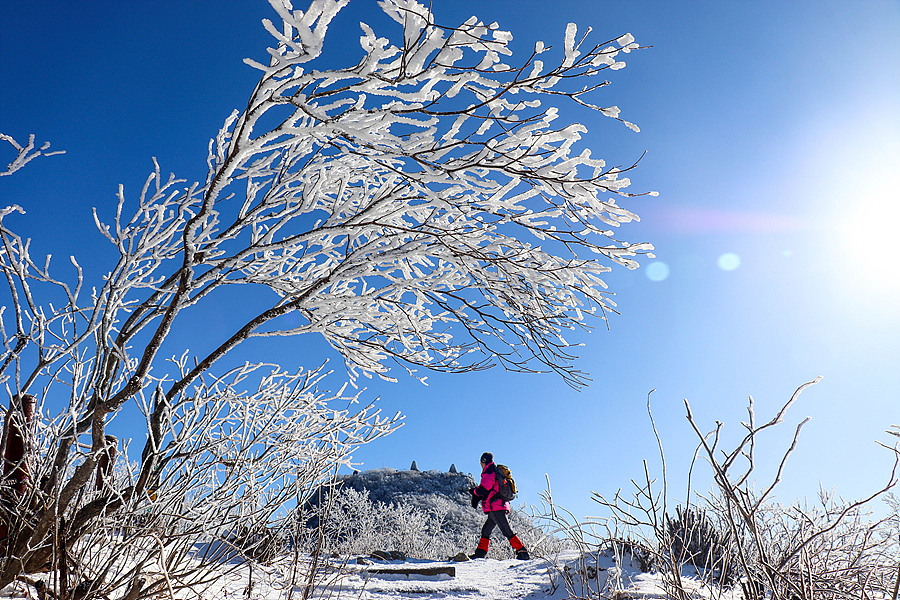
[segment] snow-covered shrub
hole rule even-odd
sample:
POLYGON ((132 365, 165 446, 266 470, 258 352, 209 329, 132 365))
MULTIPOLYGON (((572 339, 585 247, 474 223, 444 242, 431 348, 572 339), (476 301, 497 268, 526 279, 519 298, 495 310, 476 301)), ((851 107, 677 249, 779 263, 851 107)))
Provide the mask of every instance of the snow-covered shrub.
POLYGON ((894 569, 889 553, 894 546, 895 532, 892 518, 874 519, 868 507, 873 500, 882 497, 898 484, 897 472, 900 454, 894 446, 895 464, 883 486, 866 498, 855 501, 836 500, 832 494, 822 493, 817 504, 812 506, 799 501, 787 506, 772 504, 769 499, 782 477, 787 460, 797 444, 805 419, 796 428, 791 445, 784 453, 772 481, 757 490, 751 476, 756 469, 755 452, 764 431, 783 422, 785 414, 804 389, 818 382, 818 378, 799 387, 772 419, 761 424, 757 423, 751 397, 745 436, 732 450, 720 449, 722 422, 711 432, 703 434, 693 419, 689 404, 685 402, 689 421, 700 441, 700 447, 713 469, 714 489, 706 504, 721 523, 728 523, 732 554, 736 563, 733 572, 743 581, 744 595, 750 600, 765 597, 788 600, 793 598, 826 600, 887 595, 894 569))
MULTIPOLYGON (((876 519, 865 503, 838 500, 831 494, 822 493, 815 505, 798 502, 788 505, 761 503, 753 515, 754 531, 741 524, 736 529, 744 533, 739 541, 731 546, 735 559, 734 571, 748 598, 800 599, 842 600, 852 598, 888 596, 896 580, 897 570, 897 530, 894 515, 876 519)), ((728 511, 727 504, 720 498, 710 500, 711 510, 728 511)))
POLYGON ((428 549, 440 527, 440 515, 434 513, 430 514, 414 507, 370 501, 367 491, 359 492, 349 488, 337 492, 329 505, 324 525, 327 553, 350 554, 368 554, 377 550, 398 551, 410 556, 429 558, 428 549))
POLYGON ((548 573, 552 590, 563 586, 569 598, 594 598, 625 597, 618 594, 627 584, 622 578, 625 569, 648 573, 654 568, 657 553, 642 540, 611 530, 605 520, 594 518, 580 519, 553 500, 548 475, 546 489, 541 493, 542 507, 533 507, 529 515, 541 537, 536 547, 540 548, 538 554, 549 563, 548 573), (576 558, 570 558, 574 549, 576 558))
POLYGON ((224 539, 229 545, 237 550, 244 556, 258 563, 267 564, 278 556, 286 553, 288 549, 288 539, 273 528, 260 525, 253 526, 239 526, 236 531, 227 533, 224 539))
POLYGON ((673 518, 666 514, 667 482, 653 479, 647 469, 631 498, 618 494, 610 501, 595 493, 595 499, 612 513, 603 524, 619 535, 623 532, 644 536, 642 546, 655 551, 654 566, 662 575, 668 593, 677 599, 687 598, 682 577, 686 567, 715 590, 736 586, 746 600, 842 600, 851 598, 890 597, 892 587, 898 583, 896 558, 899 529, 895 510, 889 517, 874 518, 867 506, 881 496, 893 501, 887 493, 898 484, 897 471, 900 460, 900 451, 894 446, 895 464, 884 485, 869 496, 857 501, 839 501, 829 494, 822 494, 816 506, 798 502, 788 505, 772 504, 768 498, 781 480, 785 464, 797 444, 804 421, 797 426, 791 445, 784 453, 772 480, 757 490, 755 453, 766 430, 783 422, 785 414, 803 390, 819 380, 802 385, 772 419, 761 424, 756 421, 751 397, 745 435, 731 451, 720 447, 723 425, 720 421, 712 432, 703 433, 696 423, 686 401, 688 420, 713 471, 713 491, 695 498, 673 518))
POLYGON ((658 552, 649 546, 644 541, 631 537, 626 537, 622 538, 612 538, 605 541, 606 552, 616 557, 621 562, 628 561, 635 566, 643 573, 655 572, 657 569, 657 560, 658 552))

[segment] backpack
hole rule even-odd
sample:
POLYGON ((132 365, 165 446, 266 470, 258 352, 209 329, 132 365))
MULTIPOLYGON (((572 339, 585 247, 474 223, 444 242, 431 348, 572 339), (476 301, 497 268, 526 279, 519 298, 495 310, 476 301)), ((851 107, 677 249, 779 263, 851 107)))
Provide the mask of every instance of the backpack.
POLYGON ((497 464, 495 467, 495 474, 498 487, 498 495, 505 501, 510 501, 516 498, 517 488, 514 480, 508 467, 504 465, 497 464))

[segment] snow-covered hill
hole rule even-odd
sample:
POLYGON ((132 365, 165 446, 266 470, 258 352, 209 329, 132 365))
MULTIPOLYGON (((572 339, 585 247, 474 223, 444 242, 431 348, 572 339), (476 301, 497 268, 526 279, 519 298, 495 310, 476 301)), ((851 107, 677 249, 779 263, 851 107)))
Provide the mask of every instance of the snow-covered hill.
POLYGON ((469 501, 470 490, 477 485, 471 474, 454 472, 408 470, 401 471, 389 468, 381 468, 337 477, 337 486, 353 489, 358 492, 367 491, 370 501, 388 504, 401 504, 413 506, 425 510, 430 510, 443 499, 452 503, 452 517, 463 520, 473 514, 469 501))
MULTIPOLYGON (((391 527, 397 515, 379 507, 395 506, 402 507, 401 513, 412 510, 428 516, 426 528, 434 539, 427 556, 413 556, 417 558, 446 558, 462 551, 473 552, 486 517, 480 507, 476 509, 470 505, 470 490, 477 484, 472 475, 451 470, 447 472, 437 471, 401 470, 383 468, 339 476, 334 484, 313 495, 313 505, 325 500, 332 489, 338 490, 344 502, 332 509, 333 513, 342 511, 346 514, 331 517, 360 522, 377 511, 388 522, 382 523, 382 529, 391 527), (364 498, 348 498, 347 491, 363 494, 364 498), (360 506, 361 501, 371 503, 370 507, 360 506)), ((537 539, 536 527, 521 511, 513 510, 508 517, 511 525, 527 545, 537 539)), ((491 553, 496 558, 512 558, 512 552, 499 530, 495 528, 491 553)), ((391 545, 391 539, 382 539, 379 543, 391 545)), ((377 549, 389 551, 399 547, 386 547, 377 549)), ((313 525, 317 523, 314 517, 308 524, 313 525)))

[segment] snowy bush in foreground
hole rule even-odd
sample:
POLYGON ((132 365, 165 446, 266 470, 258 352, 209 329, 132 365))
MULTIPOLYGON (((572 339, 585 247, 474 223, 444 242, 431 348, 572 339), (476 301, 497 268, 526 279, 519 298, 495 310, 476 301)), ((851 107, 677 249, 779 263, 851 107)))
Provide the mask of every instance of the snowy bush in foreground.
MULTIPOLYGON (((853 598, 887 598, 900 579, 896 556, 900 531, 897 515, 875 520, 866 508, 875 499, 886 496, 898 483, 897 470, 900 454, 896 446, 890 449, 895 455, 895 464, 884 485, 870 496, 857 501, 840 501, 824 493, 815 506, 797 502, 787 506, 772 504, 769 498, 782 477, 784 466, 796 446, 805 419, 797 427, 790 447, 783 455, 772 481, 758 490, 753 475, 756 470, 756 450, 763 432, 783 422, 784 415, 803 391, 819 379, 801 386, 771 420, 757 424, 752 397, 749 406, 744 438, 731 450, 721 448, 723 423, 718 422, 714 431, 704 434, 695 421, 686 400, 687 417, 698 439, 698 452, 703 454, 712 468, 714 488, 708 495, 686 498, 686 507, 674 521, 667 511, 667 483, 664 476, 660 484, 651 478, 648 470, 631 498, 619 494, 611 500, 595 494, 595 499, 612 513, 603 526, 618 533, 627 532, 643 540, 643 547, 654 552, 654 566, 662 573, 670 595, 681 600, 689 597, 683 585, 684 568, 688 564, 717 594, 736 586, 746 600, 843 600, 853 598), (708 518, 683 518, 687 510, 698 510, 708 518)), ((583 532, 583 525, 572 529, 583 532)))

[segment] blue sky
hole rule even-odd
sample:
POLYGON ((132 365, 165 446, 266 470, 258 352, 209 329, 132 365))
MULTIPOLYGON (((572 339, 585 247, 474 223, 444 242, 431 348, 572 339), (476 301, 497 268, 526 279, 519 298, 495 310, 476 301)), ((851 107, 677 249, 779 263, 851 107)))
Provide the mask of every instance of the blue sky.
MULTIPOLYGON (((473 13, 514 33, 513 48, 526 53, 537 39, 560 46, 567 22, 593 28, 597 43, 630 32, 647 49, 626 56, 627 69, 611 73, 603 104, 616 104, 642 131, 636 134, 614 121, 564 105, 562 116, 588 125, 584 144, 612 164, 630 164, 647 151, 632 178, 634 191, 657 190, 660 195, 620 202, 641 216, 641 223, 626 225, 621 238, 654 243, 657 259, 644 259, 640 271, 614 270, 607 279, 621 313, 581 338, 579 368, 590 373, 594 383, 577 393, 556 377, 492 372, 431 376, 427 387, 402 376, 399 384, 373 382, 366 394, 389 412, 405 412, 406 427, 356 453, 364 468, 393 467, 475 470, 484 449, 513 468, 525 502, 535 503, 549 473, 556 500, 579 516, 600 514, 590 491, 611 495, 643 476, 643 459, 658 474, 658 452, 646 412, 647 394, 665 447, 671 494, 684 497, 685 477, 696 441, 683 415, 685 397, 705 428, 721 420, 732 440, 740 433, 748 395, 755 397, 758 419, 769 418, 799 385, 821 374, 824 380, 804 393, 782 429, 763 439, 759 449, 760 483, 787 445, 795 423, 811 415, 777 496, 783 502, 816 495, 820 485, 850 499, 874 490, 886 479, 892 460, 874 440, 889 441, 883 430, 900 421, 900 254, 896 248, 900 170, 900 2, 883 0, 754 2, 574 1, 495 0, 489 3, 435 0, 437 21, 456 26, 473 13)), ((107 268, 104 242, 93 227, 91 206, 111 217, 119 182, 135 194, 157 157, 163 170, 193 181, 205 177, 206 144, 232 109, 243 107, 257 77, 242 58, 264 59, 269 38, 259 21, 276 16, 264 0, 201 2, 160 1, 13 3, 0 15, 0 131, 24 142, 30 132, 67 154, 33 162, 14 176, 0 179, 2 205, 21 204, 29 213, 9 225, 34 239, 33 254, 52 253, 60 270, 74 253, 97 275, 107 268)), ((400 33, 371 0, 353 0, 334 21, 326 42, 326 59, 340 65, 357 61, 360 19, 392 37, 400 33)), ((289 367, 317 364, 328 353, 319 339, 245 349, 289 367)), ((215 335, 215 316, 205 315, 186 347, 215 335)), ((708 468, 700 465, 694 487, 706 490, 708 468)), ((5 146, 0 162, 12 160, 5 146)))

